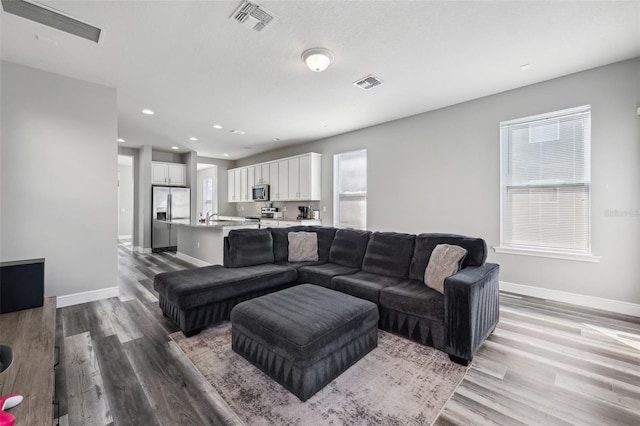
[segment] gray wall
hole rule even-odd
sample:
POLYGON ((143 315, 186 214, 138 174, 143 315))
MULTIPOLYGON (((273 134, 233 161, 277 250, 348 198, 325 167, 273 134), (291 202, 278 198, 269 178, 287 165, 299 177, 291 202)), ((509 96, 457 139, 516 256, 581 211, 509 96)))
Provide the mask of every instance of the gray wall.
POLYGON ((640 58, 579 73, 326 139, 270 152, 237 161, 238 167, 306 152, 322 153, 322 191, 323 223, 330 226, 332 219, 332 163, 334 154, 366 147, 368 154, 368 228, 375 230, 391 230, 414 233, 427 232, 452 232, 483 237, 491 248, 500 244, 500 177, 499 122, 506 120, 588 104, 592 105, 592 246, 594 254, 602 257, 601 263, 595 263, 491 253, 488 260, 501 264, 501 281, 640 304, 640 119, 635 112, 640 103, 640 58))
POLYGON ((2 261, 45 257, 45 294, 59 296, 108 288, 117 287, 117 188, 117 97, 116 90, 3 61, 1 65, 1 165, 0 169, 1 213, 0 257, 2 261))

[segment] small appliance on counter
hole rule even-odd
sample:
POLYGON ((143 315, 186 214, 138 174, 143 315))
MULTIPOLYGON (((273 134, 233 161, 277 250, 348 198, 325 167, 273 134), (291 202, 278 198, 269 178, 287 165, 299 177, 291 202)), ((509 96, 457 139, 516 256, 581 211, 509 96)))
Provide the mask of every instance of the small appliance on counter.
POLYGON ((266 219, 273 219, 278 218, 275 216, 279 213, 279 209, 276 207, 262 207, 261 210, 261 218, 266 219))
POLYGON ((257 185, 252 187, 252 200, 255 201, 269 201, 269 187, 268 183, 263 185, 257 185))
POLYGON ((311 208, 308 206, 298 206, 299 212, 297 219, 311 219, 311 208))

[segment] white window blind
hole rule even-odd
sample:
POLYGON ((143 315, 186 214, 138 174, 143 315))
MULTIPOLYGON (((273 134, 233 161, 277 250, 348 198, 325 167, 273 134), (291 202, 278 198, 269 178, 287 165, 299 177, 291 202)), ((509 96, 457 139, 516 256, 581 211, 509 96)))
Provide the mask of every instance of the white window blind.
POLYGON ((501 246, 508 247, 582 253, 590 253, 590 105, 501 123, 501 179, 502 223, 501 246))
POLYGON ((367 180, 367 154, 366 150, 359 150, 350 152, 338 154, 334 155, 334 226, 345 228, 366 229, 367 180))

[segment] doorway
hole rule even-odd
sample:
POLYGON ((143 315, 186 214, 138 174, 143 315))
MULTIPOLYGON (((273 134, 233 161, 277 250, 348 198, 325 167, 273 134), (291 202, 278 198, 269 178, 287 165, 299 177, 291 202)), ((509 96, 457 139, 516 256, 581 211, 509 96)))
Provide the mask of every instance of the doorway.
POLYGON ((129 246, 132 245, 132 241, 134 222, 134 182, 133 157, 125 155, 118 155, 118 240, 121 244, 129 246))

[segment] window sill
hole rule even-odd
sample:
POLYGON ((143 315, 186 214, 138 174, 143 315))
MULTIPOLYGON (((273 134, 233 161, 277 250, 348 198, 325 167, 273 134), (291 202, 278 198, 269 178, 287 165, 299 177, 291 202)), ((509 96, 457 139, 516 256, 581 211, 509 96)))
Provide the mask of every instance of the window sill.
POLYGON ((496 253, 520 255, 538 257, 550 258, 557 259, 578 261, 595 263, 599 263, 602 257, 589 254, 566 253, 562 252, 530 249, 507 247, 492 247, 496 253))

